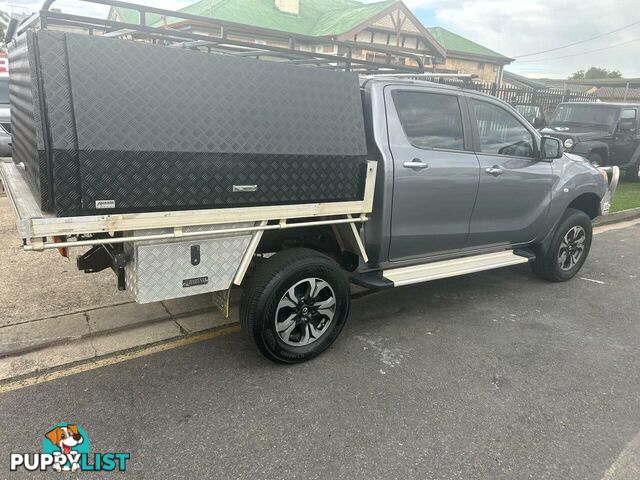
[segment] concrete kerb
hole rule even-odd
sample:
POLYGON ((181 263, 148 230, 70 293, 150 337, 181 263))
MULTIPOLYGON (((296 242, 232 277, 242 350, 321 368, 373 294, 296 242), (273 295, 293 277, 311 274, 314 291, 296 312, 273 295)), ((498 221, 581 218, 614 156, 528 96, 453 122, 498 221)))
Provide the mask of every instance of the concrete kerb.
POLYGON ((640 208, 635 208, 611 214, 607 216, 600 217, 594 221, 594 226, 601 226, 628 221, 640 218, 640 208))
MULTIPOLYGON (((0 383, 44 373, 50 370, 85 361, 94 361, 104 356, 141 348, 158 343, 191 336, 237 324, 237 312, 234 307, 228 320, 213 306, 210 294, 195 297, 143 305, 127 303, 0 328, 0 383), (70 350, 75 353, 69 356, 70 350)), ((609 215, 597 220, 594 226, 604 226, 640 218, 640 208, 609 215)), ((237 304, 237 291, 235 297, 233 304, 237 304)))
POLYGON ((120 304, 62 316, 42 319, 0 328, 0 362, 5 358, 18 356, 60 345, 68 346, 87 339, 95 339, 157 324, 160 329, 164 323, 173 323, 181 335, 205 330, 208 325, 212 328, 234 322, 228 320, 213 306, 211 295, 204 295, 185 299, 142 305, 131 303, 120 304))

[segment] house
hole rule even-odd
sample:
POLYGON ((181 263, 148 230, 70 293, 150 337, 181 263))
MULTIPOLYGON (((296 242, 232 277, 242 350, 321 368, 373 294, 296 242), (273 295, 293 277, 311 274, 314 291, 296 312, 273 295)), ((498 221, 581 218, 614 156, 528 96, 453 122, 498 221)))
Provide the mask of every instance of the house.
MULTIPOLYGON (((401 1, 390 0, 366 4, 352 0, 201 0, 180 10, 181 12, 209 18, 208 22, 157 17, 146 20, 157 27, 167 26, 195 33, 275 46, 290 47, 295 35, 295 49, 335 55, 345 54, 334 43, 323 44, 323 39, 363 43, 363 48, 353 51, 352 56, 362 60, 377 61, 380 53, 366 50, 367 44, 379 45, 394 50, 419 56, 428 68, 444 59, 445 53, 443 48, 405 5, 401 1)), ((109 13, 109 20, 139 23, 139 13, 114 6, 109 13)), ((406 63, 406 58, 402 57, 397 60, 406 63)))
POLYGON ((599 100, 609 102, 637 102, 640 98, 640 78, 608 78, 604 79, 569 80, 567 83, 589 89, 588 92, 596 96, 599 100))
POLYGON ((445 48, 446 58, 443 64, 437 66, 436 71, 441 73, 474 74, 481 82, 501 84, 505 65, 511 64, 514 60, 441 27, 433 27, 428 29, 437 41, 445 48))
POLYGON ((550 87, 541 80, 533 79, 504 70, 503 75, 503 84, 507 86, 528 89, 543 89, 550 87))
MULTIPOLYGON (((473 73, 488 81, 496 81, 499 77, 502 65, 512 60, 467 40, 456 42, 452 40, 457 35, 438 29, 426 29, 402 1, 389 0, 366 4, 355 0, 201 0, 180 10, 181 12, 205 17, 211 20, 206 22, 158 17, 148 18, 146 23, 203 34, 260 44, 295 48, 302 50, 335 55, 345 55, 341 48, 332 43, 323 43, 324 39, 354 42, 363 45, 352 52, 353 58, 375 62, 387 61, 387 54, 367 49, 367 45, 382 46, 388 49, 419 56, 427 71, 438 72, 473 73), (447 63, 451 53, 453 63, 447 63)), ((113 6, 108 19, 130 23, 139 23, 139 14, 135 11, 113 6)), ((409 65, 414 62, 404 57, 398 57, 395 61, 409 65)))

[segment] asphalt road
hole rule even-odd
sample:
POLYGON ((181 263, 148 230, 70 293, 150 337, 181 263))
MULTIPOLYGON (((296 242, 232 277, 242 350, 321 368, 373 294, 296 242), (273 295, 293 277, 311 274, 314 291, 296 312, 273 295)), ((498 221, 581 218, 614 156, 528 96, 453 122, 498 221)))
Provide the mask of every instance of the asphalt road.
POLYGON ((353 317, 335 347, 314 362, 294 367, 280 367, 264 361, 240 333, 0 395, 0 478, 35 478, 34 474, 8 472, 9 452, 38 451, 45 431, 58 422, 78 422, 90 434, 93 451, 132 453, 126 478, 341 479, 519 479, 600 480, 624 451, 640 431, 640 226, 598 235, 589 263, 576 280, 559 286, 536 280, 526 266, 378 293, 354 303, 353 317))

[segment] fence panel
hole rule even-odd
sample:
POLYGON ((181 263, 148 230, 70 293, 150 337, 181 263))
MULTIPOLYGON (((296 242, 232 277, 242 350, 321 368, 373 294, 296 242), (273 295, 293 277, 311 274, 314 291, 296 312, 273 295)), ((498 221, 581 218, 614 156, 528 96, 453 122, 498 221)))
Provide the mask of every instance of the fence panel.
POLYGON ((554 88, 547 88, 537 89, 503 85, 499 87, 494 83, 485 83, 454 78, 434 77, 429 81, 455 86, 484 93, 498 98, 512 105, 535 105, 539 106, 548 118, 552 115, 558 105, 563 102, 573 101, 582 102, 593 102, 597 101, 597 96, 584 93, 567 91, 562 89, 554 88))

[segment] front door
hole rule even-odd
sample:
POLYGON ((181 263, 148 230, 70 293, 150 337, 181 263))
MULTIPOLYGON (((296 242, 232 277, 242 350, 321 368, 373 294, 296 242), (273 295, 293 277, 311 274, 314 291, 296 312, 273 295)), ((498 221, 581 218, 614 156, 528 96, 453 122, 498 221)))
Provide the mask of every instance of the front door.
POLYGON ((409 260, 439 253, 454 252, 463 248, 469 233, 469 224, 478 188, 479 178, 479 167, 478 160, 472 149, 472 139, 468 120, 463 114, 463 103, 465 99, 458 96, 457 92, 445 93, 440 89, 401 86, 385 88, 385 97, 387 108, 389 142, 394 162, 394 186, 389 261, 409 260))
POLYGON ((483 247, 495 245, 510 245, 527 243, 533 241, 546 223, 551 200, 553 163, 538 160, 537 153, 536 135, 517 118, 515 114, 499 102, 471 97, 469 99, 470 111, 476 134, 476 148, 480 166, 480 183, 476 205, 471 221, 469 239, 466 247, 483 247))
POLYGON ((638 111, 634 108, 629 108, 622 111, 621 118, 615 136, 613 156, 611 164, 624 166, 628 164, 633 156, 640 142, 640 132, 638 128, 638 111))

